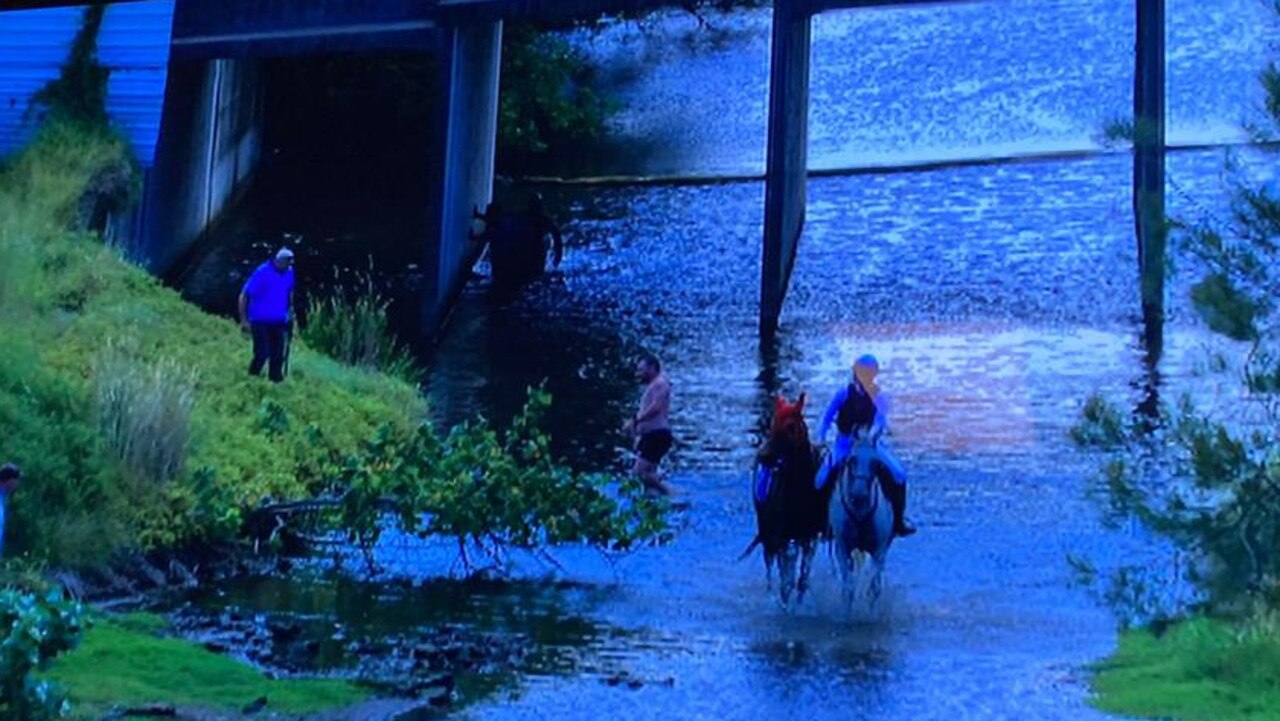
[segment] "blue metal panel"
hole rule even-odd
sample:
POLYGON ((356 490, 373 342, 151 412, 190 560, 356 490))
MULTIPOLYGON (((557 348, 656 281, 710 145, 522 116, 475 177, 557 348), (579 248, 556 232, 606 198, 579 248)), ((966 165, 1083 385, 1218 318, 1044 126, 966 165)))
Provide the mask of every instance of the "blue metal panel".
POLYGON ((150 167, 154 158, 162 115, 170 50, 170 43, 175 0, 149 0, 145 2, 129 2, 110 6, 105 17, 99 44, 99 60, 112 70, 108 83, 108 109, 113 119, 128 135, 143 166, 150 167))
MULTIPOLYGON (((98 60, 111 71, 108 83, 108 111, 114 123, 127 135, 141 163, 147 168, 153 162, 160 124, 168 64, 174 0, 151 0, 109 5, 99 34, 98 60)), ((56 76, 80 27, 83 14, 83 7, 63 7, 46 9, 0 12, 0 156, 21 147, 34 130, 35 118, 26 118, 31 96, 56 76)))
POLYGON ((243 0, 218 2, 211 0, 188 0, 178 4, 173 27, 173 53, 176 60, 205 60, 215 58, 266 57, 351 52, 362 52, 392 49, 423 51, 431 46, 434 38, 433 0, 243 0))

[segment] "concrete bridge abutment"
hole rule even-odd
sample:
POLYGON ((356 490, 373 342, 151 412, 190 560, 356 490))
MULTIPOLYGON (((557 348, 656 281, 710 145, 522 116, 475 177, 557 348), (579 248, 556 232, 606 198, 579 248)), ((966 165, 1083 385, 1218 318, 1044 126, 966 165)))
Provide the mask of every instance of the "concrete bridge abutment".
POLYGON ((429 232, 436 236, 428 245, 423 314, 424 327, 430 334, 441 328, 454 299, 461 290, 481 249, 470 237, 474 209, 484 210, 493 197, 502 43, 502 19, 464 22, 442 26, 439 31, 438 52, 442 94, 436 156, 441 160, 433 175, 432 217, 429 232))

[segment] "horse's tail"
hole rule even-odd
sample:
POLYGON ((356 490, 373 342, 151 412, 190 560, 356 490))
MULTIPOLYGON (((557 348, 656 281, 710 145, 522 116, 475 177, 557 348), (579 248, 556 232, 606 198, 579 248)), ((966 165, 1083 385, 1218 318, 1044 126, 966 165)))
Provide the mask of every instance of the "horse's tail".
POLYGON ((762 537, 758 533, 746 548, 740 555, 737 560, 740 561, 749 556, 762 542, 762 537))

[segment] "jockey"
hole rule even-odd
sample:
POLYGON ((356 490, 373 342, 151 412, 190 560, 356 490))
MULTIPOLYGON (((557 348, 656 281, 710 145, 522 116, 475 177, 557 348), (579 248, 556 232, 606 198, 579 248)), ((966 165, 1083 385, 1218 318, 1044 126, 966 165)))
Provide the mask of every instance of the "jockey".
POLYGON ((877 472, 884 493, 893 506, 895 535, 906 537, 915 533, 916 529, 905 520, 906 490, 906 472, 901 464, 881 440, 887 426, 888 398, 880 392, 875 380, 878 370, 878 360, 869 353, 857 359, 853 366, 853 381, 836 393, 824 416, 819 432, 819 442, 824 444, 832 423, 837 426, 837 437, 815 479, 815 485, 819 490, 825 487, 836 469, 850 456, 855 440, 867 442, 874 450, 877 472))

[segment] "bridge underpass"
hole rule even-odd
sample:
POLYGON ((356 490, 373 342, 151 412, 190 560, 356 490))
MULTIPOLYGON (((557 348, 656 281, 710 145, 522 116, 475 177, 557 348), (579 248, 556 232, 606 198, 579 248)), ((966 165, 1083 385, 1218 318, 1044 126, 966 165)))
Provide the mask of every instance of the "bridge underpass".
MULTIPOLYGON (((319 4, 305 0, 241 0, 235 3, 211 3, 198 0, 142 0, 133 4, 171 7, 172 23, 153 32, 168 35, 171 69, 153 167, 137 236, 151 267, 162 271, 192 244, 250 178, 261 154, 261 107, 256 65, 264 58, 395 51, 426 53, 435 57, 439 101, 431 157, 437 158, 423 212, 429 214, 425 256, 424 321, 428 333, 439 329, 477 254, 467 239, 472 207, 484 207, 492 197, 503 21, 512 20, 559 21, 681 5, 674 0, 382 0, 377 3, 341 0, 319 4)), ((776 328, 804 225, 811 23, 815 14, 838 9, 975 1, 956 0, 774 0, 773 14, 763 250, 760 290, 760 328, 766 336, 776 328)), ((1143 278, 1143 309, 1148 319, 1162 317, 1164 86, 1164 0, 1135 0, 1138 21, 1135 48, 1135 115, 1139 126, 1155 130, 1139 134, 1135 155, 1134 202, 1143 278)))

